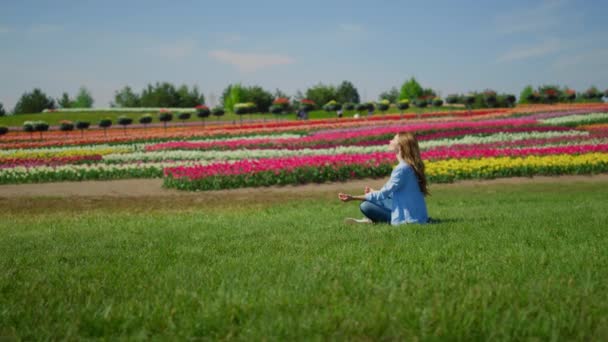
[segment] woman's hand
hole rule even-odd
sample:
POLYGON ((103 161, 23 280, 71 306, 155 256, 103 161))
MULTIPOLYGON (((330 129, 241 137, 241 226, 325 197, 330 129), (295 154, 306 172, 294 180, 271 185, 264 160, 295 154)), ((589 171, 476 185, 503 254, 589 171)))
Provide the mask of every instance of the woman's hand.
POLYGON ((346 202, 351 201, 353 198, 354 197, 348 194, 343 193, 339 193, 338 196, 338 197, 341 201, 346 202))
POLYGON ((364 190, 364 193, 367 194, 371 192, 374 192, 375 190, 367 186, 366 186, 364 190))

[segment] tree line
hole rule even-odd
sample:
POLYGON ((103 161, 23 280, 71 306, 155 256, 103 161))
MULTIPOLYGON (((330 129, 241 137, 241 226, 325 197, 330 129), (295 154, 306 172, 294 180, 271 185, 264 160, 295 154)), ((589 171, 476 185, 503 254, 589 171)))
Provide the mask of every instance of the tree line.
MULTIPOLYGON (((228 85, 222 92, 219 106, 233 113, 235 105, 245 103, 253 105, 256 112, 268 112, 273 110, 273 101, 277 99, 290 99, 293 108, 298 108, 303 100, 309 101, 319 108, 324 108, 326 104, 360 104, 361 100, 358 90, 352 82, 345 80, 337 85, 319 83, 302 92, 298 90, 293 96, 289 96, 279 89, 271 92, 259 86, 246 86, 239 83, 228 85)), ((198 87, 185 85, 176 86, 168 82, 157 82, 148 85, 138 92, 128 85, 116 91, 110 107, 123 108, 156 107, 161 108, 192 108, 205 103, 205 97, 198 87)), ((12 114, 36 113, 59 108, 92 108, 94 101, 92 94, 86 87, 81 87, 73 98, 65 91, 60 98, 55 99, 45 94, 41 89, 37 88, 23 94, 13 109, 12 114)), ((577 92, 568 87, 561 87, 554 85, 543 85, 536 88, 527 85, 520 94, 519 103, 589 102, 594 101, 602 101, 602 97, 608 97, 608 89, 603 92, 593 86, 582 92, 577 92)), ((400 88, 394 87, 379 94, 378 102, 397 104, 406 100, 413 105, 421 107, 444 102, 435 90, 424 87, 413 77, 404 82, 400 88)), ((490 89, 463 94, 450 94, 445 99, 446 104, 461 104, 471 108, 507 107, 514 105, 517 100, 514 94, 499 94, 490 89)), ((0 116, 8 114, 1 102, 0 104, 0 116)))

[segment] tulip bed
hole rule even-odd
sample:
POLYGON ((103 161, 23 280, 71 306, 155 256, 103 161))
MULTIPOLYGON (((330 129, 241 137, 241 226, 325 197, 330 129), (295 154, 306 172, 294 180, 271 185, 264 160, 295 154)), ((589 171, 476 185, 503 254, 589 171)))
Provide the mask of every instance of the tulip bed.
POLYGON ((75 132, 68 136, 60 132, 46 132, 44 139, 33 139, 25 132, 12 132, 0 137, 0 184, 136 178, 163 178, 166 187, 188 190, 202 190, 337 181, 358 178, 387 176, 396 162, 394 154, 386 152, 386 144, 396 132, 409 131, 417 133, 430 182, 449 182, 460 179, 477 179, 501 177, 568 174, 590 174, 608 172, 608 105, 593 105, 528 107, 527 113, 520 107, 510 110, 459 112, 426 114, 421 118, 396 115, 377 116, 370 119, 319 120, 272 122, 239 126, 203 127, 179 127, 123 130, 75 132))

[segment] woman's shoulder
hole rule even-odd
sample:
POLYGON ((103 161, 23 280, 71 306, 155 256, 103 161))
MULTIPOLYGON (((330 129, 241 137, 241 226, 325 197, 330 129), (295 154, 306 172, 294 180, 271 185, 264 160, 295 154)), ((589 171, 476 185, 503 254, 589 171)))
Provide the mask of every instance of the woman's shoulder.
POLYGON ((413 170, 411 166, 407 162, 403 161, 400 161, 395 168, 395 169, 399 169, 400 171, 404 171, 413 170))

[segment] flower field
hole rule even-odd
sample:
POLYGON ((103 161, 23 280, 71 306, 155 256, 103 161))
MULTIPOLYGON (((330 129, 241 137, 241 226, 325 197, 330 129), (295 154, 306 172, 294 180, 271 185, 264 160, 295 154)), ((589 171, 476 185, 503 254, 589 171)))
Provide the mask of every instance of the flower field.
POLYGON ((537 175, 590 174, 608 172, 608 105, 582 105, 530 107, 466 112, 426 113, 420 118, 410 115, 388 115, 362 119, 349 118, 302 121, 286 121, 227 126, 111 129, 106 131, 99 129, 77 132, 48 131, 42 136, 21 132, 10 132, 0 137, 0 184, 163 177, 165 186, 187 190, 204 190, 335 181, 357 178, 388 176, 395 162, 395 155, 386 152, 386 144, 396 132, 409 131, 417 133, 426 163, 428 179, 432 182, 450 182, 455 180, 537 175))

